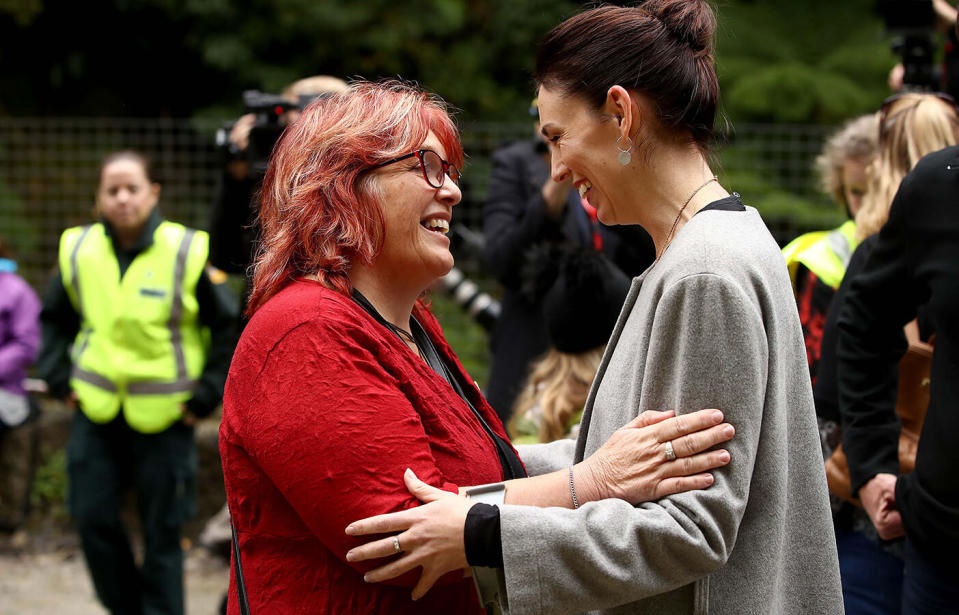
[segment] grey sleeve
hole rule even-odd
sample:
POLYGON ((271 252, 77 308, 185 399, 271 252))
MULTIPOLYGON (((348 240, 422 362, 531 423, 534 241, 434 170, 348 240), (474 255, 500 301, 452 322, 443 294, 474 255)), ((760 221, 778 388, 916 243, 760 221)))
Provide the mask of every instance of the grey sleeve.
POLYGON ((506 591, 511 613, 574 613, 629 603, 679 588, 707 575, 724 565, 733 550, 747 503, 763 418, 767 377, 768 346, 758 306, 738 285, 716 275, 700 274, 683 278, 667 288, 656 306, 648 354, 633 382, 613 383, 612 394, 623 396, 614 403, 631 404, 634 416, 645 410, 720 408, 737 430, 735 438, 724 446, 731 454, 731 464, 713 472, 716 481, 712 487, 634 506, 616 499, 588 503, 576 510, 511 506, 500 508, 506 591))
POLYGON ((537 476, 565 468, 573 464, 576 440, 570 439, 562 439, 550 443, 517 445, 517 451, 527 470, 529 476, 537 476))

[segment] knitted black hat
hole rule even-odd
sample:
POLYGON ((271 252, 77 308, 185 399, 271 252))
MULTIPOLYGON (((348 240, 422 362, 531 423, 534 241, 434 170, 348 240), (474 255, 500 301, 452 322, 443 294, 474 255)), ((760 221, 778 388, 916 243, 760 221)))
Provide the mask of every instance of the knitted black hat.
POLYGON ((524 273, 527 279, 528 296, 536 303, 537 296, 541 297, 542 311, 551 345, 563 353, 581 353, 605 344, 610 336, 630 286, 630 279, 601 253, 577 246, 553 247, 533 252, 524 273))

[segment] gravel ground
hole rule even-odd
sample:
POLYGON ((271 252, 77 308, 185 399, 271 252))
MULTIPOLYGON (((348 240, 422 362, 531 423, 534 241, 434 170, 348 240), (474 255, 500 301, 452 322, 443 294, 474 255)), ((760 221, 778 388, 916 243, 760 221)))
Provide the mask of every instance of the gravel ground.
MULTIPOLYGON (((15 534, 0 540, 0 615, 103 615, 107 613, 96 599, 81 553, 77 548, 74 540, 62 540, 60 545, 35 545, 37 541, 15 534)), ((229 572, 228 565, 222 558, 211 555, 206 549, 195 547, 187 550, 185 565, 187 615, 216 615, 221 598, 228 584, 229 572)))

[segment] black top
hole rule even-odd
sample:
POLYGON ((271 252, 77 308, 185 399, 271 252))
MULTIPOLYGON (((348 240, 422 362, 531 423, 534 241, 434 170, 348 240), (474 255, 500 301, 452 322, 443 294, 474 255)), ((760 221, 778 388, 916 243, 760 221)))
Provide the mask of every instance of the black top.
POLYGON ((899 421, 894 411, 897 394, 898 362, 906 348, 901 332, 903 326, 915 317, 920 306, 926 305, 924 328, 936 334, 931 377, 930 402, 920 439, 914 473, 898 479, 895 497, 909 538, 927 558, 954 557, 959 547, 959 480, 955 479, 959 461, 959 263, 959 147, 950 147, 924 157, 902 182, 891 207, 889 219, 878 235, 876 246, 861 273, 853 279, 839 317, 838 372, 840 407, 843 418, 843 445, 849 462, 853 493, 877 473, 898 474, 899 421))
MULTIPOLYGON (((237 299, 226 283, 211 281, 207 272, 199 277, 196 290, 200 322, 210 330, 211 336, 204 369, 192 397, 186 404, 188 411, 199 417, 208 416, 216 407, 222 398, 223 388, 236 342, 238 309, 237 299)), ((43 340, 36 364, 37 374, 47 382, 51 395, 61 399, 70 393, 69 379, 71 368, 69 349, 80 329, 80 319, 62 283, 61 275, 58 270, 51 278, 46 288, 41 316, 43 340)), ((153 209, 138 240, 128 249, 121 248, 113 231, 108 223, 104 222, 106 233, 111 239, 122 278, 134 258, 153 243, 153 233, 163 220, 158 210, 153 209)))

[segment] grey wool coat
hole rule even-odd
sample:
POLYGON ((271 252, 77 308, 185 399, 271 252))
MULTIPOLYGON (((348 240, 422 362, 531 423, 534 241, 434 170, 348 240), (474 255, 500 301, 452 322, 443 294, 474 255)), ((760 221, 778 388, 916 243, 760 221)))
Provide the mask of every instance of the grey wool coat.
POLYGON ((706 490, 689 492, 636 506, 614 499, 588 503, 577 509, 501 506, 505 608, 514 615, 538 613, 554 615, 595 610, 603 613, 658 614, 831 614, 843 612, 836 548, 803 340, 786 267, 777 246, 754 208, 743 211, 708 210, 695 215, 679 232, 659 262, 634 281, 590 392, 578 441, 521 447, 520 453, 533 475, 559 469, 596 451, 615 430, 645 410, 720 408, 738 432, 727 445, 732 462, 714 473, 715 483, 706 490))

